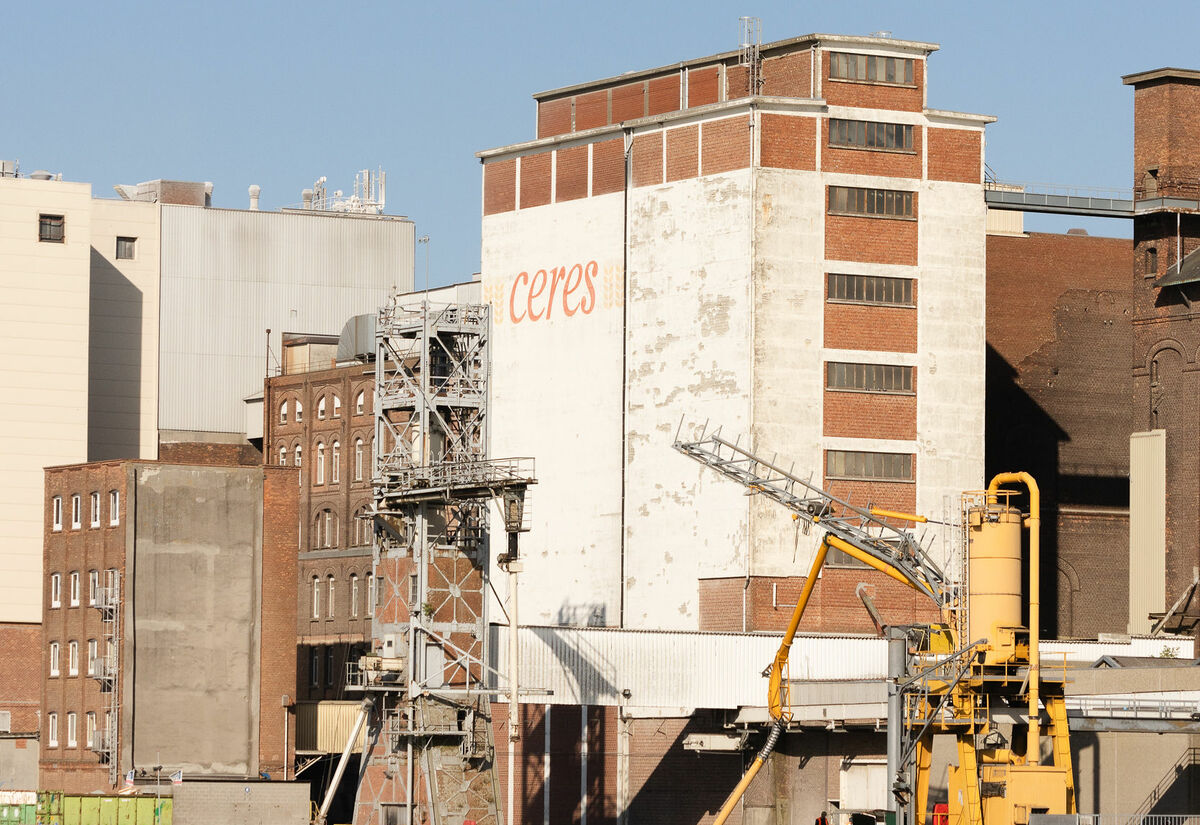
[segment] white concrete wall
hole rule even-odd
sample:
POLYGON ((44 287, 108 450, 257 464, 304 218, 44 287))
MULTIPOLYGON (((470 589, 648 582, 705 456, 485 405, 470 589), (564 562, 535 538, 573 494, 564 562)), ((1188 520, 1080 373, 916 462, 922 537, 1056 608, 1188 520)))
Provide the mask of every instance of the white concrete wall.
MULTIPOLYGON (((484 300, 493 305, 490 453, 493 457, 534 456, 539 483, 531 493, 532 530, 520 538, 526 569, 521 578, 521 623, 616 625, 619 621, 622 406, 622 197, 621 193, 483 217, 482 274, 484 300), (534 286, 534 312, 542 317, 550 292, 551 270, 565 266, 570 283, 558 282, 548 317, 528 318, 530 286, 534 286), (582 281, 577 269, 595 261, 594 275, 582 281)), ((504 578, 498 577, 498 589, 504 593, 504 578)))
POLYGON ((690 422, 709 420, 732 433, 748 433, 751 424, 752 298, 750 174, 748 170, 632 190, 630 194, 630 237, 628 321, 625 566, 625 627, 691 629, 698 628, 698 578, 744 573, 748 548, 748 503, 739 488, 671 449, 682 415, 690 422))
POLYGON ((157 459, 159 304, 159 205, 155 203, 96 199, 92 201, 91 297, 90 304, 90 362, 88 410, 88 461, 122 458, 157 459), (116 237, 136 237, 133 259, 116 259, 116 237))
POLYGON ((920 190, 919 231, 917 426, 917 512, 940 519, 947 499, 951 502, 951 516, 956 515, 960 493, 984 487, 986 240, 986 210, 980 185, 926 181, 920 190))
MULTIPOLYGON (((822 464, 824 293, 824 184, 819 173, 760 168, 757 174, 755 228, 755 280, 753 436, 757 448, 777 454, 800 476, 821 484, 822 464)), ((803 575, 809 568, 818 539, 798 532, 789 512, 770 500, 751 498, 753 554, 751 573, 766 576, 803 575)))
POLYGON ((43 467, 84 461, 87 455, 89 262, 91 233, 90 184, 0 178, 0 329, 0 622, 41 622, 42 543, 45 518, 43 467), (38 219, 41 212, 65 216, 65 243, 43 243, 38 241, 38 219))

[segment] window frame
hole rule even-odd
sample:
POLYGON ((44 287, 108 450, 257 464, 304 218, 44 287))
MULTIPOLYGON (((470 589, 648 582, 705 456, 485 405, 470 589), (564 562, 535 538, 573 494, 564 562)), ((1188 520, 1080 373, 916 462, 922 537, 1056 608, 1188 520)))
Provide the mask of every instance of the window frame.
POLYGON ((85 737, 86 747, 91 749, 96 747, 97 720, 95 711, 88 711, 85 715, 85 737))
POLYGON ((312 578, 311 599, 311 618, 318 621, 321 617, 320 611, 321 591, 321 578, 315 574, 312 578))
POLYGON ((826 361, 825 389, 832 392, 845 392, 887 395, 912 396, 916 394, 913 388, 914 367, 906 365, 854 362, 826 361), (835 383, 835 378, 839 381, 852 383, 835 383), (895 388, 898 382, 900 389, 895 388))
POLYGON ((80 494, 73 494, 71 498, 71 530, 77 530, 81 529, 82 521, 82 500, 80 494))
POLYGON ((87 640, 87 676, 93 676, 97 675, 95 665, 99 655, 98 639, 93 638, 87 640))
POLYGON ((349 618, 354 619, 359 618, 359 610, 358 606, 359 598, 359 576, 355 573, 350 574, 350 595, 349 618))
POLYGON ((287 466, 287 457, 288 451, 286 445, 281 445, 279 448, 279 459, 278 466, 287 466))
POLYGON ((53 496, 52 503, 52 532, 61 532, 63 528, 63 515, 62 496, 53 496))
POLYGON ((336 439, 331 442, 330 449, 330 484, 336 484, 340 483, 340 440, 336 439))
POLYGON ((329 644, 326 648, 325 662, 326 678, 326 687, 335 687, 335 647, 329 644))
POLYGON ((294 466, 298 468, 302 467, 303 450, 301 444, 297 443, 294 449, 294 466))
POLYGON ((99 584, 99 571, 95 569, 88 570, 88 579, 89 589, 88 604, 93 607, 97 605, 99 584))
POLYGON ((68 578, 69 586, 68 592, 69 606, 74 607, 80 606, 80 598, 81 594, 80 577, 79 571, 71 571, 68 578))
POLYGON ((71 711, 67 713, 67 742, 66 746, 72 748, 77 747, 77 715, 75 711, 71 711))
POLYGON ((321 421, 326 420, 326 396, 322 395, 318 400, 317 409, 317 419, 321 421))
POLYGON ((827 449, 825 453, 825 479, 831 479, 855 481, 910 484, 915 484, 915 461, 912 453, 898 453, 882 451, 839 450, 827 449), (852 460, 856 461, 861 460, 864 465, 878 462, 882 472, 872 475, 870 469, 865 469, 860 472, 853 472, 846 469, 847 463, 852 460), (907 477, 886 474, 888 463, 900 464, 907 467, 907 477), (842 472, 835 472, 833 468, 835 456, 842 456, 842 472))
POLYGON ((61 674, 61 649, 59 641, 51 641, 49 645, 49 676, 52 678, 58 678, 61 674))
POLYGON ((326 619, 331 619, 335 618, 335 603, 336 581, 334 576, 331 573, 327 578, 327 586, 326 619))
POLYGON ((332 407, 332 418, 337 419, 341 418, 341 409, 342 405, 340 395, 335 392, 332 396, 333 400, 332 407))
POLYGON ((51 574, 50 579, 50 607, 53 609, 62 608, 61 581, 61 574, 56 572, 51 574))
POLYGON ((136 260, 137 237, 127 236, 117 236, 115 248, 115 260, 136 260), (123 255, 122 250, 123 244, 127 247, 129 254, 123 255))
POLYGON ((355 465, 354 481, 359 482, 363 481, 364 451, 364 441, 361 437, 356 439, 355 444, 355 465))
POLYGON ((915 58, 850 52, 831 51, 828 77, 831 81, 910 88, 916 88, 915 58), (903 74, 903 80, 887 80, 889 66, 893 75, 903 74), (852 64, 854 68, 854 73, 848 72, 852 64), (882 78, 872 76, 872 74, 882 74, 882 78))
POLYGON ((314 477, 314 485, 323 485, 325 482, 325 446, 323 441, 318 441, 316 445, 316 463, 314 477))
POLYGON ((79 676, 79 647, 77 639, 68 641, 68 676, 79 676))
POLYGON ((39 213, 38 220, 38 242, 65 244, 65 214, 39 213))
POLYGON ((295 399, 294 412, 294 423, 303 423, 303 405, 300 399, 295 399))
POLYGON ((836 185, 827 185, 827 214, 831 215, 892 220, 916 221, 918 217, 917 212, 917 192, 913 190, 889 189, 874 187, 859 187, 836 185))
POLYGON ((898 277, 829 272, 826 278, 826 302, 833 303, 898 308, 915 308, 914 290, 916 279, 898 277), (868 291, 876 296, 890 291, 894 294, 899 290, 902 300, 879 300, 867 297, 868 291), (862 285, 863 297, 838 297, 835 293, 859 291, 851 285, 862 285))
POLYGON ((58 716, 57 712, 49 712, 47 715, 47 746, 51 748, 56 748, 59 746, 58 733, 58 716))
POLYGON ((356 396, 355 405, 355 415, 363 415, 365 410, 365 390, 360 390, 356 396))
POLYGON ((118 526, 120 523, 120 490, 109 490, 109 526, 118 526))
POLYGON ((279 425, 285 425, 288 423, 288 402, 286 399, 279 405, 279 425))
POLYGON ((309 666, 310 674, 310 687, 314 688, 319 687, 320 682, 319 680, 320 652, 318 647, 314 646, 310 650, 310 657, 309 666))
POLYGON ((914 125, 884 121, 859 120, 848 118, 830 118, 827 143, 830 148, 885 152, 915 155, 914 140, 914 125), (899 132, 899 145, 886 145, 890 131, 893 135, 899 132), (854 138, 861 136, 861 143, 858 139, 851 140, 851 133, 855 133, 854 138), (845 140, 834 140, 841 135, 845 135, 845 140))
POLYGON ((91 528, 96 528, 100 527, 101 520, 100 511, 100 495, 98 491, 94 491, 89 494, 90 514, 90 518, 89 523, 91 528))

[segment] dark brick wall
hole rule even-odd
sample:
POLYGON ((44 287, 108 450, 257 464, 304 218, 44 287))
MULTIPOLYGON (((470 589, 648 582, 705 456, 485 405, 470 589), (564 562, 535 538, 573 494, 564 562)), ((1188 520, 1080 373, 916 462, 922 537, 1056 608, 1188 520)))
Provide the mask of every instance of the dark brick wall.
MULTIPOLYGON (((918 222, 914 220, 827 214, 825 220, 825 258, 830 260, 867 262, 915 266, 917 262, 918 222)), ((914 218, 917 213, 917 196, 914 195, 914 218)))
POLYGON ((1130 274, 1133 254, 1129 240, 1032 233, 1026 237, 990 236, 987 240, 988 266, 986 475, 1022 469, 1034 474, 1042 493, 1043 633, 1067 637, 1094 637, 1098 632, 1126 632, 1128 597, 1128 436, 1136 426, 1130 415, 1130 375, 1124 355, 1132 350, 1130 274))
POLYGON ((251 444, 237 444, 194 442, 164 442, 159 445, 159 460, 164 463, 185 464, 196 464, 212 466, 256 466, 262 464, 263 454, 251 444))
POLYGON ((283 743, 283 715, 286 711, 283 696, 291 703, 297 699, 295 677, 297 667, 295 638, 296 618, 295 584, 297 575, 298 508, 299 498, 298 469, 267 465, 263 470, 263 527, 262 536, 261 651, 259 729, 259 768, 282 780, 284 764, 291 765, 292 742, 283 743))
POLYGON ((39 727, 42 685, 42 656, 43 644, 42 625, 36 624, 2 623, 0 627, 0 711, 9 711, 11 723, 10 730, 13 734, 29 733, 34 739, 38 735, 39 727))
POLYGON ((969 183, 979 183, 982 179, 981 171, 982 157, 982 133, 974 130, 930 128, 929 133, 928 179, 969 183))

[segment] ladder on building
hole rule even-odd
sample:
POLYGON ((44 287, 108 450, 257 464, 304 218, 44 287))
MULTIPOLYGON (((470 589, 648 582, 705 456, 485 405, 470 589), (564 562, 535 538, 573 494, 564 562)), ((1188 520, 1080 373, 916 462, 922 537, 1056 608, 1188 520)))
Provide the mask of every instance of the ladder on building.
POLYGON ((97 589, 95 606, 100 612, 104 630, 102 636, 103 652, 90 662, 91 670, 90 676, 99 682, 105 702, 103 725, 96 728, 90 748, 108 763, 110 784, 116 788, 120 777, 119 753, 120 680, 119 675, 121 629, 121 602, 120 573, 116 569, 105 572, 105 584, 97 589))
POLYGON ((706 423, 692 440, 681 440, 678 433, 674 445, 675 449, 746 487, 751 493, 771 499, 790 510, 808 529, 816 526, 878 560, 899 570, 911 584, 943 608, 954 608, 958 602, 958 588, 911 533, 889 522, 888 518, 903 520, 902 515, 857 507, 796 475, 794 465, 786 469, 779 465, 777 455, 768 460, 735 442, 722 437, 720 428, 709 433, 706 423))

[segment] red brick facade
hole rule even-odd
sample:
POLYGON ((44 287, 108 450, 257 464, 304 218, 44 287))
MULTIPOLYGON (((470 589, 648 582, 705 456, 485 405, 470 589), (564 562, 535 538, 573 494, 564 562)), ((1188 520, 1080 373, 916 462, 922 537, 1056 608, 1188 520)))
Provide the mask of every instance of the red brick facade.
MULTIPOLYGON (((830 260, 917 266, 918 224, 915 219, 867 217, 827 214, 825 222, 825 258, 830 260)), ((917 195, 913 195, 914 218, 917 210, 917 195)))
POLYGON ((982 179, 982 134, 973 130, 930 128, 929 133, 929 158, 928 177, 932 180, 949 181, 978 184, 982 179))
POLYGON ((43 637, 41 625, 5 623, 0 625, 0 710, 10 714, 9 734, 29 734, 35 741, 39 735, 42 680, 42 663, 43 637))
POLYGON ((296 548, 298 540, 299 485, 295 468, 265 466, 264 471, 262 545, 261 632, 262 636, 259 696, 259 731, 258 740, 260 769, 283 778, 284 769, 294 764, 294 736, 283 742, 282 717, 296 701, 297 650, 293 642, 296 624, 295 585, 298 567, 296 548))

